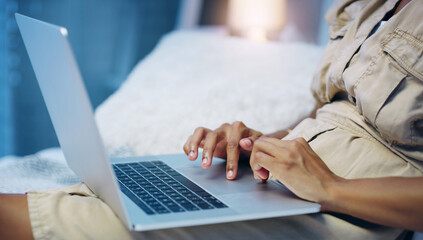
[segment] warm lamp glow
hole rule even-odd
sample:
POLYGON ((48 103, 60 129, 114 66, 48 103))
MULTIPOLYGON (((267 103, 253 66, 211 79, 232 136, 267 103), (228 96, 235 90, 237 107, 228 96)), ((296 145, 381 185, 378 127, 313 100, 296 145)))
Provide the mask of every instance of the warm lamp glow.
POLYGON ((284 25, 285 21, 285 0, 230 0, 228 22, 229 27, 232 33, 239 35, 248 37, 254 40, 268 40, 272 33, 278 33, 284 25))

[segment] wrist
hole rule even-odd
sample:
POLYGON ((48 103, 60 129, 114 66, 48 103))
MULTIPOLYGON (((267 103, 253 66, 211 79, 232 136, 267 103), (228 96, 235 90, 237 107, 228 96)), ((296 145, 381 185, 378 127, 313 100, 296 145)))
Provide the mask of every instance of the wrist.
POLYGON ((346 189, 346 186, 349 181, 349 180, 336 176, 334 177, 336 178, 331 181, 326 182, 324 185, 325 193, 321 200, 317 202, 321 205, 321 211, 325 211, 340 212, 342 201, 343 191, 347 190, 346 189))

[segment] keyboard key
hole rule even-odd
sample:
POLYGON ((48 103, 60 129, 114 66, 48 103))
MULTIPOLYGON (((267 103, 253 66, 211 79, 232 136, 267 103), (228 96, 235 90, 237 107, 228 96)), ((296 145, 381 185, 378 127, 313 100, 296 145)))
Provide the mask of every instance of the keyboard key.
POLYGON ((125 169, 131 169, 130 165, 129 167, 128 164, 116 164, 117 167, 122 170, 125 169))
POLYGON ((199 208, 204 209, 213 209, 214 207, 206 203, 197 205, 199 208))
POLYGON ((137 189, 132 191, 137 195, 147 194, 147 192, 145 190, 141 189, 137 189))
POLYGON ((138 197, 142 199, 146 199, 151 197, 151 195, 147 193, 141 193, 143 194, 138 194, 138 197))
POLYGON ((175 206, 167 207, 173 212, 185 212, 185 209, 180 206, 176 205, 175 206))
POLYGON ((149 199, 151 200, 146 201, 147 204, 154 209, 159 208, 159 206, 162 206, 161 203, 160 204, 157 200, 153 199, 149 199))
POLYGON ((159 196, 163 195, 164 197, 164 194, 160 191, 152 191, 148 193, 150 193, 150 194, 157 198, 159 196))
POLYGON ((149 171, 145 168, 141 166, 134 168, 135 170, 136 171, 141 174, 143 175, 149 173, 149 171))
POLYGON ((172 199, 176 201, 186 200, 186 198, 182 197, 184 196, 179 195, 173 198, 172 199))
POLYGON ((181 204, 182 207, 189 211, 195 211, 199 210, 199 208, 190 203, 185 203, 187 204, 181 204))
POLYGON ((212 205, 217 208, 227 208, 228 206, 222 203, 213 203, 212 205))
POLYGON ((134 182, 131 182, 124 185, 130 189, 137 188, 140 186, 134 182))
POLYGON ((191 203, 189 201, 184 198, 179 198, 181 199, 174 199, 177 203, 181 205, 191 203))
POLYGON ((183 194, 183 196, 191 200, 193 198, 197 197, 197 195, 196 195, 191 192, 185 192, 187 193, 183 194))
POLYGON ((174 203, 176 204, 173 200, 166 196, 162 196, 164 197, 156 198, 161 202, 166 205, 166 204, 170 203, 174 203))
POLYGON ((172 168, 165 164, 161 165, 157 165, 160 169, 167 170, 174 170, 172 168))
POLYGON ((160 189, 169 188, 165 183, 161 182, 154 185, 156 186, 156 187, 160 189))
POLYGON ((169 197, 173 198, 181 196, 181 195, 175 192, 167 194, 169 197))
POLYGON ((156 179, 158 178, 151 173, 149 172, 145 174, 143 174, 144 178, 146 178, 147 180, 151 180, 156 179))
POLYGON ((119 180, 125 185, 129 185, 128 184, 134 183, 133 180, 132 180, 128 178, 124 178, 119 180))
POLYGON ((180 174, 176 171, 170 168, 166 170, 165 170, 168 175, 173 176, 179 176, 180 174))
POLYGON ((174 193, 176 193, 176 191, 171 188, 169 188, 162 191, 168 195, 174 193))
POLYGON ((154 184, 152 185, 157 185, 159 183, 163 183, 161 180, 156 178, 157 179, 154 179, 150 180, 150 183, 154 184))
POLYGON ((156 175, 158 174, 162 174, 164 172, 159 169, 157 169, 153 168, 155 169, 150 169, 150 173, 151 172, 156 175))
POLYGON ((198 200, 191 200, 191 202, 192 202, 196 205, 208 204, 206 202, 200 199, 198 200))
POLYGON ((209 194, 209 193, 203 190, 201 191, 196 192, 196 194, 204 198, 206 198, 212 195, 209 194))
POLYGON ((156 160, 158 161, 150 161, 151 163, 157 166, 167 166, 164 162, 160 161, 156 160))
POLYGON ((145 196, 141 199, 149 205, 156 205, 154 204, 158 201, 150 195, 146 196, 145 196))
POLYGON ((161 186, 157 186, 159 189, 165 193, 168 191, 173 191, 169 186, 165 185, 161 186))
POLYGON ((163 214, 170 213, 170 211, 164 208, 163 209, 159 209, 155 210, 157 209, 154 210, 159 214, 163 214))
POLYGON ((146 168, 153 168, 156 166, 154 164, 148 161, 144 161, 146 162, 140 162, 140 166, 141 165, 146 168))
POLYGON ((157 188, 150 184, 145 184, 147 185, 143 186, 144 189, 149 192, 155 191, 159 190, 157 188))

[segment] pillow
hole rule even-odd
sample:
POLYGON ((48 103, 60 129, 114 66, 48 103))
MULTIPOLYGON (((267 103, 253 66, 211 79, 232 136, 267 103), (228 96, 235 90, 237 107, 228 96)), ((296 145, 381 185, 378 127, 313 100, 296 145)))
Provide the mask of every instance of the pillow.
POLYGON ((96 109, 96 119, 107 150, 113 156, 162 154, 169 153, 181 153, 183 144, 197 126, 203 126, 213 129, 226 122, 242 121, 249 127, 268 133, 287 127, 312 110, 315 103, 309 88, 314 69, 323 51, 322 47, 303 43, 253 42, 245 39, 223 36, 208 31, 179 31, 173 32, 164 37, 152 53, 138 64, 120 88, 96 109))

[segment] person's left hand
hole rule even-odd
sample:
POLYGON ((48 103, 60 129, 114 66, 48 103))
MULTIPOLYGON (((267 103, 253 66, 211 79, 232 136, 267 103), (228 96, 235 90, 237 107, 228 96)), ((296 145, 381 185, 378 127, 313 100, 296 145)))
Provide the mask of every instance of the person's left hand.
POLYGON ((269 176, 269 172, 279 181, 299 197, 314 202, 322 203, 330 196, 328 190, 329 184, 342 180, 342 178, 334 174, 311 148, 305 139, 299 138, 287 141, 274 138, 262 137, 255 141, 254 147, 250 159, 250 164, 254 173, 254 177, 263 181, 267 180, 269 176))

